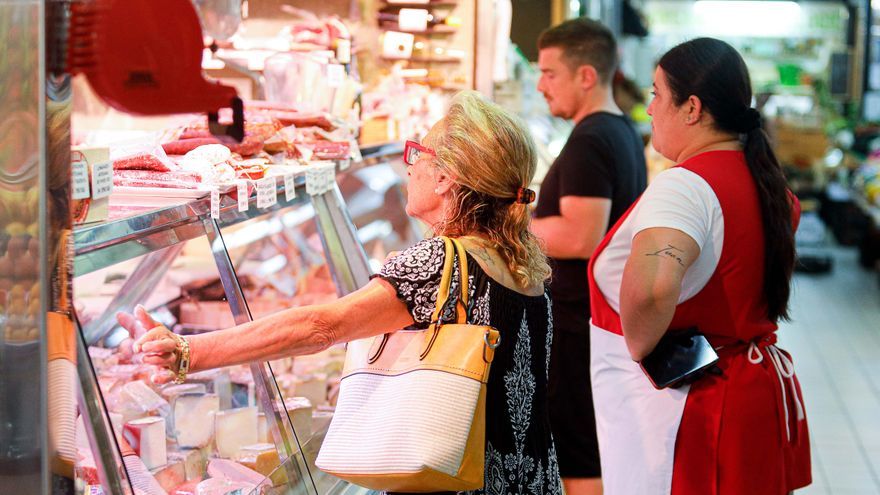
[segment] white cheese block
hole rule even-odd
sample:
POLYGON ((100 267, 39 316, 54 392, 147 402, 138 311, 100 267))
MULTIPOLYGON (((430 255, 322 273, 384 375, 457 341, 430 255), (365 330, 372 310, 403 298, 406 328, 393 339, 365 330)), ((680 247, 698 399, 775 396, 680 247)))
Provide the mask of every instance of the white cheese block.
POLYGON ((239 453, 238 462, 244 466, 265 476, 269 476, 280 464, 280 458, 274 445, 270 443, 260 443, 253 445, 243 447, 239 453))
POLYGON ((207 466, 207 452, 203 449, 185 449, 178 452, 173 452, 168 455, 169 463, 174 462, 182 462, 184 466, 186 481, 197 480, 201 480, 206 472, 207 466))
POLYGON ((285 407, 297 437, 301 443, 308 441, 312 434, 312 420, 313 406, 311 401, 304 397, 292 397, 284 400, 285 407))
POLYGON ((161 394, 166 400, 170 402, 179 395, 185 393, 208 393, 205 384, 201 383, 186 383, 184 384, 174 384, 166 386, 161 389, 161 394))
POLYGON ((174 398, 172 437, 181 448, 199 448, 209 445, 214 435, 214 415, 220 410, 220 398, 215 394, 183 393, 174 398))
POLYGON ((212 459, 208 465, 208 474, 211 478, 218 479, 224 479, 233 482, 240 482, 258 485, 264 480, 264 476, 234 461, 223 459, 212 459))
POLYGON ((258 443, 272 443, 272 436, 268 427, 268 423, 267 418, 265 414, 259 411, 258 416, 258 443))
POLYGON ((242 408, 220 411, 215 414, 215 443, 218 454, 225 458, 235 458, 242 446, 251 445, 257 443, 258 431, 257 407, 242 408))
POLYGON ((309 376, 305 376, 295 381, 293 389, 295 396, 307 398, 313 405, 321 405, 327 403, 327 376, 323 374, 316 374, 309 376))
POLYGON ((166 416, 170 408, 169 403, 154 391, 143 381, 138 380, 127 383, 123 386, 121 396, 131 404, 135 405, 137 409, 145 413, 158 412, 166 416))
POLYGON ((147 469, 154 469, 167 464, 167 455, 165 433, 165 419, 158 417, 149 417, 129 421, 124 428, 124 437, 142 460, 147 469))

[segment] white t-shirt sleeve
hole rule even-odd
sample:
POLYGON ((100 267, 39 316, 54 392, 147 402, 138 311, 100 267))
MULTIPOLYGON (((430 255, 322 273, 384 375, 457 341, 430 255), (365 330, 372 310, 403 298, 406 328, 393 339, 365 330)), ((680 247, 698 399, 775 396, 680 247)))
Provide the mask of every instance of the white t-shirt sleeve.
POLYGON ((640 207, 635 214, 630 240, 641 231, 651 228, 671 228, 684 232, 696 242, 702 252, 713 233, 713 227, 717 228, 717 222, 720 218, 720 204, 713 190, 703 178, 688 170, 681 168, 673 168, 660 173, 651 183, 640 200, 640 207))
POLYGON ((700 254, 684 275, 678 303, 689 300, 701 291, 709 281, 719 263, 724 239, 724 219, 720 204, 712 188, 702 177, 685 169, 673 168, 658 175, 651 183, 628 218, 624 222, 597 259, 594 268, 595 279, 604 297, 614 311, 619 312, 620 292, 625 264, 631 254, 633 237, 638 233, 649 228, 672 228, 683 232, 694 240, 700 248, 700 254))

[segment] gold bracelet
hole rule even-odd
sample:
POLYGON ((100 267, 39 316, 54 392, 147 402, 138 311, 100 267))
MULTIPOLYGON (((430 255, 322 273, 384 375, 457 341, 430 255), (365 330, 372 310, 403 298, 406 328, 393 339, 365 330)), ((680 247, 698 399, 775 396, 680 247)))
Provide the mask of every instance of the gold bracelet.
POLYGON ((186 376, 189 370, 191 360, 190 357, 190 347, 188 341, 180 335, 174 334, 178 344, 178 351, 177 370, 174 382, 177 384, 181 384, 185 382, 186 376))

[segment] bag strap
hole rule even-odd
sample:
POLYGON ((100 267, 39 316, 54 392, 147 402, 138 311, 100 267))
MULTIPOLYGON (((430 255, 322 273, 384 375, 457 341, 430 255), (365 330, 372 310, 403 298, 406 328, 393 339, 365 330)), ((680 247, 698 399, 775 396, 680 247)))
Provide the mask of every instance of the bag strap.
MULTIPOLYGON (((466 324, 469 287, 469 277, 467 265, 466 251, 461 243, 456 239, 442 236, 445 248, 445 259, 434 312, 432 316, 431 323, 426 333, 426 341, 419 359, 424 359, 430 351, 439 333, 441 322, 442 311, 449 299, 455 264, 455 255, 458 255, 461 279, 461 291, 456 303, 457 324, 466 324)), ((374 363, 381 355, 389 338, 388 333, 375 337, 367 358, 368 365, 374 363)))
POLYGON ((456 303, 457 323, 466 324, 469 287, 468 282, 468 273, 466 257, 466 252, 460 241, 443 236, 445 247, 445 256, 443 272, 440 283, 434 312, 432 316, 431 323, 435 325, 439 325, 442 312, 449 300, 455 264, 455 253, 458 255, 461 280, 460 287, 461 291, 456 303))

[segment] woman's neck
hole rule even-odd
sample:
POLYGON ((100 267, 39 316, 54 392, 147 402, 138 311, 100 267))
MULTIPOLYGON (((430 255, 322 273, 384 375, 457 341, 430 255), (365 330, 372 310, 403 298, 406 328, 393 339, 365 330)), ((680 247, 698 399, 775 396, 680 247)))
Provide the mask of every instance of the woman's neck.
POLYGON ((742 151, 742 145, 737 138, 726 135, 717 135, 701 141, 698 141, 682 150, 675 163, 681 163, 699 154, 711 151, 742 151))

